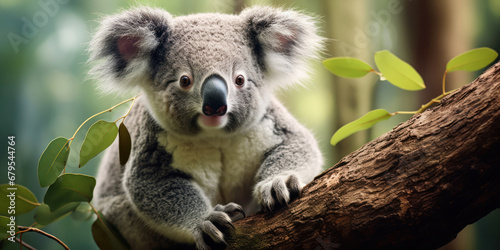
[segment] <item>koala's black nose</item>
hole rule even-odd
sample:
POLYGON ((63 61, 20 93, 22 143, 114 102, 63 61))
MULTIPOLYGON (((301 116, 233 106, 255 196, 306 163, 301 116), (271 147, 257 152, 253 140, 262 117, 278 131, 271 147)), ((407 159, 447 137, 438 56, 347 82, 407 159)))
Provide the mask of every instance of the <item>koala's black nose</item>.
POLYGON ((212 75, 206 78, 202 86, 201 93, 203 100, 203 105, 202 110, 204 115, 209 116, 217 115, 218 116, 222 116, 226 113, 227 109, 227 87, 225 82, 223 78, 218 75, 212 75))

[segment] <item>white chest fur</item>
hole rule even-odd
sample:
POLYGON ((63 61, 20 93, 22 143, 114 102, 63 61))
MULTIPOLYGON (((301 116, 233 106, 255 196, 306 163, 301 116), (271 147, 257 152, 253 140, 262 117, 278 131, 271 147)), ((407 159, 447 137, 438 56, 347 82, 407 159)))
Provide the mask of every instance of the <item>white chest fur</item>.
POLYGON ((228 202, 236 202, 244 206, 250 204, 252 189, 255 183, 255 176, 263 160, 264 154, 267 150, 280 143, 282 139, 277 136, 273 133, 273 129, 274 125, 271 120, 264 120, 253 128, 241 134, 228 137, 216 137, 208 139, 188 140, 171 135, 165 134, 159 137, 159 143, 173 156, 172 167, 187 173, 191 175, 196 183, 202 188, 206 195, 213 205, 220 204, 224 204, 228 202))

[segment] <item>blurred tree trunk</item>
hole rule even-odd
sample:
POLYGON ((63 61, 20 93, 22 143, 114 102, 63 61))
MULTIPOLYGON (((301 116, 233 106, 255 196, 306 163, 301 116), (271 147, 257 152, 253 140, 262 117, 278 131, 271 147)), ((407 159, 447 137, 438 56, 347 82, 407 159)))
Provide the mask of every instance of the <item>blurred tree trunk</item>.
MULTIPOLYGON (((442 93, 442 77, 446 67, 446 63, 455 56, 472 48, 474 20, 474 12, 475 6, 474 1, 468 0, 444 0, 440 1, 430 0, 421 0, 417 1, 406 2, 405 14, 408 33, 409 46, 413 60, 412 64, 422 76, 427 87, 426 90, 419 92, 421 103, 425 103, 442 93)), ((447 89, 451 90, 465 84, 470 80, 471 74, 467 72, 453 72, 447 78, 447 89)))
MULTIPOLYGON (((365 27, 368 16, 368 9, 370 9, 371 1, 363 0, 354 0, 347 2, 340 0, 332 0, 330 1, 323 1, 325 13, 324 15, 327 23, 327 37, 332 39, 328 45, 328 55, 331 57, 355 57, 370 62, 372 57, 369 53, 370 51, 364 32, 365 27)), ((362 116, 371 109, 374 82, 366 79, 350 79, 333 76, 332 92, 335 98, 335 106, 332 124, 334 124, 332 132, 336 131, 342 126, 362 116)), ((366 142, 368 134, 367 131, 362 131, 351 136, 340 142, 337 146, 333 148, 335 156, 337 160, 358 148, 366 142)))

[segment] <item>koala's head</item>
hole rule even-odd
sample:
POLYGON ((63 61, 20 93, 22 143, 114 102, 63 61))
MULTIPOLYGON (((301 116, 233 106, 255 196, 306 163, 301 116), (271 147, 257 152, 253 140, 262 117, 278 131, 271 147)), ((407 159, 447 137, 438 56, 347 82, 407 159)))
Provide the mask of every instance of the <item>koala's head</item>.
POLYGON ((198 14, 173 18, 169 13, 163 10, 143 7, 105 18, 90 44, 91 61, 95 62, 90 73, 101 82, 102 89, 121 92, 136 89, 141 90, 146 97, 152 115, 163 128, 170 132, 182 135, 195 136, 229 134, 246 129, 261 120, 269 104, 273 90, 298 82, 307 76, 307 61, 316 56, 322 40, 316 33, 316 28, 312 18, 294 11, 286 11, 265 7, 257 7, 245 10, 239 15, 211 14, 198 14))

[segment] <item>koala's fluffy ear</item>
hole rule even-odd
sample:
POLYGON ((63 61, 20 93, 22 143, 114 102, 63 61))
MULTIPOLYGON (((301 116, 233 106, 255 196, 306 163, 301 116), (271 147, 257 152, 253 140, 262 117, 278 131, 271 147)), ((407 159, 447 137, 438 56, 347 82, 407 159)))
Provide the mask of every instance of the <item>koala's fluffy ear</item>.
POLYGON ((92 65, 90 72, 91 76, 100 82, 100 88, 106 92, 122 92, 134 89, 142 83, 151 79, 151 75, 154 68, 165 55, 165 44, 169 31, 169 24, 172 18, 169 13, 163 10, 145 7, 141 7, 108 17, 103 20, 98 30, 91 41, 89 49, 90 53, 90 57, 89 61, 92 65))
POLYGON ((309 59, 316 59, 321 49, 324 40, 317 33, 317 29, 314 18, 295 11, 283 10, 267 7, 254 7, 249 9, 244 10, 240 15, 246 21, 244 25, 248 25, 249 35, 258 63, 268 77, 273 78, 269 81, 277 84, 277 88, 285 87, 293 83, 297 83, 307 78, 309 70, 308 63, 309 59))

